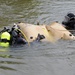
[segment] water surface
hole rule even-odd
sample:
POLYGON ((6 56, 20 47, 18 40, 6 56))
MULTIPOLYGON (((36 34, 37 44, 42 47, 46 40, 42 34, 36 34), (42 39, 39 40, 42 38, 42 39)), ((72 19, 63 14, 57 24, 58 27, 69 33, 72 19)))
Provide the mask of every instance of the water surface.
MULTIPOLYGON (((29 47, 28 45, 18 46, 7 48, 0 48, 0 75, 75 75, 75 41, 65 40, 60 40, 55 43, 44 42, 38 43, 32 43, 29 47)), ((65 15, 69 12, 73 12, 75 15, 75 1, 73 0, 69 1, 71 0, 0 0, 0 28, 3 28, 5 26, 11 26, 15 23, 20 22, 25 22, 33 24, 35 24, 39 21, 40 24, 45 24, 49 25, 51 23, 55 21, 58 21, 60 24, 64 18, 65 15)))

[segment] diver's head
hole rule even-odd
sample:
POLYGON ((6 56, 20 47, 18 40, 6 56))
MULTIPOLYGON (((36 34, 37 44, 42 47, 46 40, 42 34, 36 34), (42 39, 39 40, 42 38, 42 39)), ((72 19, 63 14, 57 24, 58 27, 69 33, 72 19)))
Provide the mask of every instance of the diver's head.
POLYGON ((69 13, 66 15, 70 18, 75 17, 75 15, 73 13, 69 13))
POLYGON ((18 29, 18 27, 14 22, 13 28, 12 26, 12 30, 18 29))
POLYGON ((4 27, 4 30, 8 32, 10 31, 10 28, 8 27, 4 27))
POLYGON ((75 18, 75 15, 72 13, 68 13, 65 17, 66 21, 68 21, 75 18))

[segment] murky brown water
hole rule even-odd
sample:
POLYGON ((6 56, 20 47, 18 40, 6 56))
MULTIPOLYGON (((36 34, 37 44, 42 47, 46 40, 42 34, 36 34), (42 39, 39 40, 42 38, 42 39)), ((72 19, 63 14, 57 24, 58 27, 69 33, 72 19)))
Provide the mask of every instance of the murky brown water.
MULTIPOLYGON (((0 75, 75 75, 75 41, 64 40, 60 40, 55 43, 54 44, 46 42, 38 43, 33 43, 29 46, 27 45, 23 46, 19 46, 12 48, 14 47, 6 48, 0 48, 0 51, 4 51, 5 52, 0 52, 0 75)), ((40 23, 41 24, 50 24, 51 22, 58 21, 61 23, 61 22, 68 11, 69 12, 73 12, 75 15, 75 1, 73 0, 69 1, 71 0, 0 0, 0 28, 3 28, 3 26, 11 26, 15 23, 20 22, 25 22, 35 24, 36 24, 38 20, 40 23)))

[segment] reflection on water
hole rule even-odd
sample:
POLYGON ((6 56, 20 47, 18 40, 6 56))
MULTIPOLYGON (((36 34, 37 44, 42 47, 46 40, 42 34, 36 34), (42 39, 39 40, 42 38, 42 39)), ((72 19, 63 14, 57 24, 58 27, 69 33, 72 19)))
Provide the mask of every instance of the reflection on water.
POLYGON ((17 62, 13 61, 15 62, 11 61, 0 61, 0 63, 12 64, 25 64, 21 62, 17 62))
POLYGON ((0 57, 7 58, 11 56, 8 54, 9 50, 9 48, 4 48, 0 47, 0 57), (5 53, 6 53, 6 54, 5 55, 5 53))
MULTIPOLYGON (((63 40, 59 40, 58 42, 52 44, 52 43, 45 42, 37 43, 32 43, 29 47, 28 45, 22 46, 18 46, 7 48, 0 48, 0 75, 33 75, 66 75, 75 75, 75 41, 63 40)), ((52 22, 57 21, 61 22, 63 20, 64 16, 67 12, 73 12, 75 15, 75 1, 73 0, 70 1, 70 0, 51 0, 0 0, 0 28, 2 28, 4 26, 11 26, 15 23, 20 22, 26 22, 34 24, 36 24, 38 20, 40 23, 41 24, 50 24, 52 22)))
MULTIPOLYGON (((0 69, 6 70, 10 70, 17 71, 15 68, 7 66, 10 64, 11 65, 22 64, 26 64, 24 62, 16 60, 10 60, 14 58, 15 59, 20 59, 21 61, 21 58, 17 57, 15 57, 17 58, 13 57, 13 55, 9 53, 13 50, 10 48, 0 48, 0 69), (11 49, 11 50, 10 51, 10 49, 11 49)), ((14 46, 13 48, 15 49, 14 46)))
POLYGON ((1 69, 5 70, 9 70, 18 71, 14 69, 9 67, 4 66, 0 66, 1 69))

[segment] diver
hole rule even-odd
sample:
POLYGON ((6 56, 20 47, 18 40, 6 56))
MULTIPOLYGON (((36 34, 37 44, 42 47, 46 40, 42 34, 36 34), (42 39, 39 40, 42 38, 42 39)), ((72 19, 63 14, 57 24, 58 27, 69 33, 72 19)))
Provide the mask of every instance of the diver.
POLYGON ((15 45, 20 44, 27 44, 27 42, 24 38, 20 31, 17 29, 21 29, 16 25, 13 25, 13 27, 11 29, 7 27, 4 27, 4 29, 0 31, 0 46, 3 46, 8 47, 10 45, 11 46, 17 44, 15 45))
POLYGON ((21 33, 18 29, 20 28, 16 25, 14 25, 11 29, 10 33, 11 35, 11 39, 12 45, 17 44, 26 44, 27 42, 26 41, 21 34, 21 33))
POLYGON ((69 13, 65 16, 65 20, 61 23, 65 26, 66 29, 70 30, 74 30, 75 28, 75 15, 73 13, 69 13))

